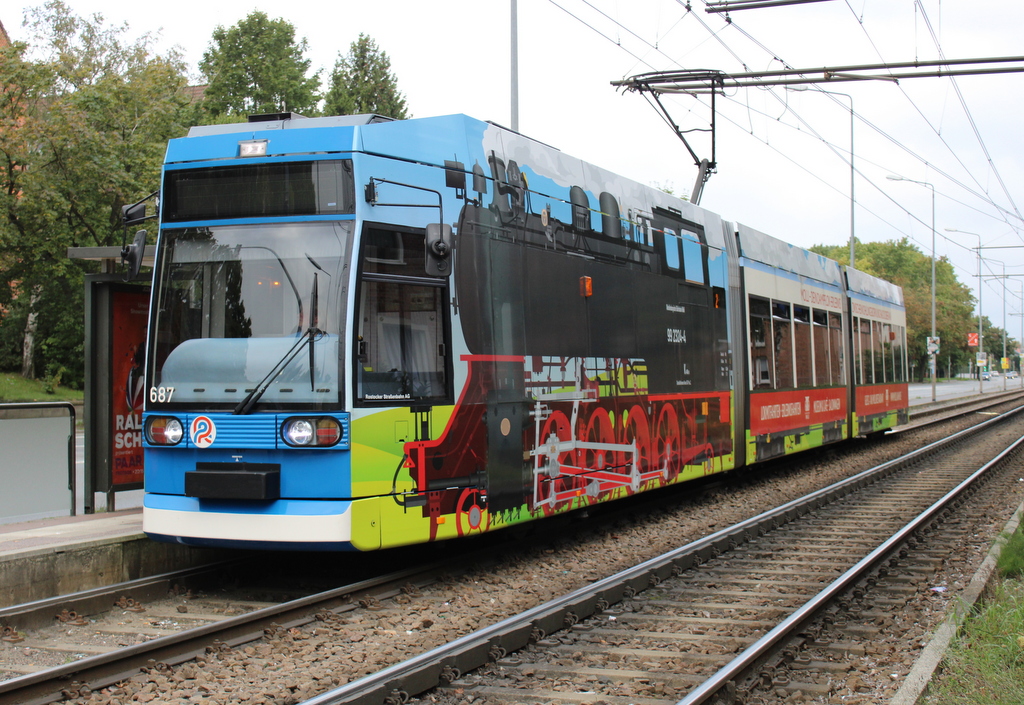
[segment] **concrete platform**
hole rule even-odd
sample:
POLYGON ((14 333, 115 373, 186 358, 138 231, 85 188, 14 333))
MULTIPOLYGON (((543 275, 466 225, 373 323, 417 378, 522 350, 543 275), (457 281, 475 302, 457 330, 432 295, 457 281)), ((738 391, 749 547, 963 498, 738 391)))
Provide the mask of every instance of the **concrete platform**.
POLYGON ((214 562, 234 554, 230 552, 198 549, 179 545, 153 542, 143 534, 141 508, 124 511, 63 518, 45 519, 17 524, 0 525, 0 607, 8 606, 214 562))

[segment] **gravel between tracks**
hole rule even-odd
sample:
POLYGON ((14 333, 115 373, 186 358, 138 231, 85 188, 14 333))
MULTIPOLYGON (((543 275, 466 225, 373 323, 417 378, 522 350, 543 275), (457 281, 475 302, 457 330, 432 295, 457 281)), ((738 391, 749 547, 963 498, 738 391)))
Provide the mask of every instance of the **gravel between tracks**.
MULTIPOLYGON (((259 641, 236 648, 211 648, 203 658, 173 668, 157 666, 120 684, 68 700, 83 705, 118 705, 133 702, 200 702, 212 705, 235 703, 289 705, 427 650, 705 535, 950 434, 974 421, 960 420, 874 443, 852 443, 814 456, 794 459, 785 471, 750 473, 722 488, 654 515, 595 530, 508 555, 498 566, 471 570, 463 576, 383 602, 378 609, 326 615, 304 628, 274 630, 259 641)), ((921 634, 916 649, 943 612, 941 600, 916 612, 921 634)), ((885 650, 905 664, 897 669, 905 674, 916 654, 904 644, 885 650)), ((59 640, 66 627, 29 634, 34 638, 59 640)), ((882 653, 869 669, 882 674, 891 670, 882 653)), ((18 650, 18 645, 0 646, 0 666, 18 650)), ((434 696, 436 702, 470 702, 457 694, 434 696)), ((942 579, 952 583, 965 579, 953 571, 942 579)), ((860 683, 852 682, 851 696, 858 697, 860 683)), ((979 536, 979 552, 990 541, 979 536)), ((994 517, 992 523, 1000 526, 1005 517, 994 517)), ((862 678, 865 688, 879 685, 862 678)), ((167 604, 182 604, 180 596, 167 604)))

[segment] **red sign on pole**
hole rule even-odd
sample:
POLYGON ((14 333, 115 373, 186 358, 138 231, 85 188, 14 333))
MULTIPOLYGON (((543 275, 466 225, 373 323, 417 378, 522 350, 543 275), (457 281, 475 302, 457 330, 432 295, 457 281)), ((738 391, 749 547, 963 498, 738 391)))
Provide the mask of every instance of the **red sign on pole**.
POLYGON ((968 346, 973 347, 977 347, 979 344, 979 338, 978 333, 972 333, 968 333, 968 346))

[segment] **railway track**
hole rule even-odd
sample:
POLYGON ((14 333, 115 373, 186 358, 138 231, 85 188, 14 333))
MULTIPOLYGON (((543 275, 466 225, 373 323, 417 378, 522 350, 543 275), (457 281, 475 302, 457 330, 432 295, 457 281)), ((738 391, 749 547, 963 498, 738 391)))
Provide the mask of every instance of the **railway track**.
MULTIPOLYGON (((451 570, 446 577, 416 578, 412 572, 392 577, 392 581, 340 588, 318 605, 313 598, 288 608, 252 603, 247 606, 259 608, 249 627, 233 625, 237 618, 226 613, 232 609, 246 607, 237 600, 234 607, 206 609, 194 597, 178 601, 188 606, 188 612, 174 611, 165 616, 149 610, 138 620, 177 622, 171 629, 188 624, 204 624, 189 637, 167 634, 163 625, 138 627, 139 621, 125 626, 123 637, 131 633, 134 642, 123 652, 98 653, 45 674, 39 673, 0 684, 0 699, 16 702, 43 702, 60 696, 60 690, 80 702, 110 702, 90 698, 92 691, 121 689, 131 693, 131 688, 180 677, 188 668, 170 669, 171 664, 181 663, 199 654, 199 663, 229 665, 258 660, 259 650, 229 648, 259 639, 279 647, 282 642, 308 649, 336 649, 339 643, 362 659, 347 672, 334 666, 327 670, 340 675, 341 682, 374 672, 408 654, 420 653, 424 647, 440 646, 455 636, 467 635, 499 611, 492 610, 487 600, 467 599, 451 570), (134 657, 134 665, 119 664, 119 653, 134 657), (470 616, 455 616, 468 608, 470 616), (225 627, 236 629, 234 633, 220 631, 225 627)), ((339 676, 310 677, 290 692, 308 698, 334 685, 339 676)), ((653 609, 646 599, 633 597, 620 607, 622 616, 607 614, 609 623, 627 624, 642 604, 644 610, 653 609)), ((525 603, 545 595, 527 580, 518 584, 525 603)), ((94 633, 98 631, 92 620, 86 625, 68 626, 67 632, 94 633)), ((536 638, 536 649, 568 637, 542 635, 536 638)), ((568 634, 588 634, 588 639, 603 633, 581 625, 568 634)), ((709 649, 719 649, 710 633, 700 641, 709 649)), ((499 656, 499 668, 509 667, 500 657, 500 649, 490 656, 499 656)), ((553 631, 558 627, 545 617, 544 624, 553 631)), ((583 574, 584 579, 597 580, 600 574, 583 574)), ((727 548, 712 544, 711 553, 727 548)), ((69 653, 90 653, 80 648, 69 653)), ((662 688, 655 679, 653 687, 662 688)), ((284 702, 284 698, 266 702, 284 702)))
POLYGON ((827 695, 835 688, 828 675, 848 672, 848 656, 859 648, 822 637, 831 626, 848 624, 846 615, 863 616, 863 609, 849 600, 862 600, 866 590, 884 581, 918 543, 915 536, 975 489, 977 482, 1006 465, 1007 458, 1019 452, 1022 424, 1006 424, 1002 418, 982 425, 1008 449, 990 463, 968 431, 788 505, 482 631, 309 701, 309 705, 404 701, 411 690, 433 680, 488 702, 595 702, 639 705, 679 701, 688 705, 706 702, 757 702, 761 695, 827 695), (800 669, 824 677, 794 684, 790 675, 800 669), (463 678, 462 672, 480 667, 480 657, 493 661, 482 673, 463 678), (801 649, 812 650, 820 659, 800 654, 801 649))

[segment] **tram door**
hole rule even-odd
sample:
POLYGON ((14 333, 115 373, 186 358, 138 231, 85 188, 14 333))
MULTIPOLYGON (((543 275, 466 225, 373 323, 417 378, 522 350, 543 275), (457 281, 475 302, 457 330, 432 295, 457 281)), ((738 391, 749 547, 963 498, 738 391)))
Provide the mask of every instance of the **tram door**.
MULTIPOLYGON (((368 405, 423 407, 441 403, 450 398, 450 378, 447 356, 450 345, 447 339, 447 280, 425 276, 423 231, 370 227, 364 234, 361 262, 361 278, 358 291, 356 344, 357 348, 355 397, 358 404, 368 405)), ((422 429, 416 428, 416 440, 425 440, 422 429)))

